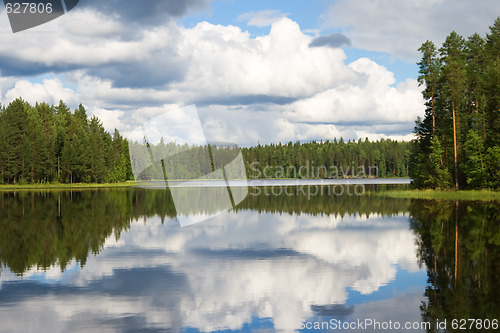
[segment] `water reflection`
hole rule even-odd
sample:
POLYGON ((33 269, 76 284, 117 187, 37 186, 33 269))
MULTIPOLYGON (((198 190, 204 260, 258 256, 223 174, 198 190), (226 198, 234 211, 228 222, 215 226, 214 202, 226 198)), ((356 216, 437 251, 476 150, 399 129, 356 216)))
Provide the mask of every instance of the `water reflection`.
MULTIPOLYGON (((246 200, 233 211, 202 223, 181 228, 174 218, 177 214, 166 191, 148 190, 125 190, 3 194, 0 198, 0 259, 4 265, 0 277, 0 319, 4 329, 57 331, 76 330, 162 330, 183 331, 188 328, 203 331, 264 329, 290 331, 299 329, 304 322, 374 318, 381 320, 420 321, 438 316, 433 310, 422 318, 419 306, 425 300, 426 276, 417 259, 432 269, 427 257, 433 258, 428 227, 422 220, 439 213, 427 211, 410 200, 389 199, 368 194, 361 196, 334 196, 320 195, 308 198, 300 192, 292 196, 266 195, 266 187, 257 194, 254 187, 246 200), (408 222, 410 213, 412 217, 411 230, 408 222)), ((444 261, 437 260, 438 275, 449 270, 444 261)), ((484 272, 482 287, 494 285, 484 272)), ((440 304, 427 302, 427 309, 437 309, 440 304)), ((465 215, 474 205, 459 209, 465 215)), ((452 206, 438 208, 443 211, 456 209, 452 206)), ((203 212, 181 212, 187 216, 203 212)), ((491 294, 486 294, 482 300, 488 300, 491 294)), ((465 269, 458 269, 459 274, 465 274, 465 269)), ((453 251, 447 248, 448 258, 453 251)), ((473 211, 475 217, 482 212, 473 211)))
MULTIPOLYGON (((152 217, 158 216, 163 223, 181 214, 188 217, 203 214, 210 215, 217 211, 219 207, 210 204, 210 197, 198 198, 198 202, 205 201, 202 212, 186 204, 184 209, 176 211, 168 191, 139 189, 127 190, 116 189, 108 190, 29 192, 0 193, 0 262, 9 267, 11 271, 20 274, 33 267, 47 269, 56 264, 63 269, 73 259, 85 265, 89 253, 99 253, 106 240, 112 236, 118 239, 123 231, 127 231, 132 221, 141 220, 145 222, 152 217)), ((341 216, 348 214, 359 214, 368 216, 375 213, 384 215, 401 214, 410 202, 402 200, 388 202, 382 198, 366 195, 362 197, 317 195, 313 198, 306 192, 296 191, 295 195, 274 195, 272 188, 253 188, 247 199, 237 207, 236 211, 246 210, 293 214, 313 214, 341 216)), ((182 193, 188 203, 192 194, 199 194, 196 190, 185 188, 182 193)))
MULTIPOLYGON (((435 322, 436 320, 452 322, 457 319, 479 319, 489 321, 500 319, 500 292, 498 278, 500 270, 500 206, 495 202, 482 204, 473 202, 414 200, 410 207, 412 229, 417 230, 419 246, 418 256, 420 261, 428 267, 428 278, 429 284, 425 291, 428 300, 422 305, 422 316, 424 320, 435 322)), ((484 326, 471 328, 467 322, 467 331, 484 331, 484 326)))

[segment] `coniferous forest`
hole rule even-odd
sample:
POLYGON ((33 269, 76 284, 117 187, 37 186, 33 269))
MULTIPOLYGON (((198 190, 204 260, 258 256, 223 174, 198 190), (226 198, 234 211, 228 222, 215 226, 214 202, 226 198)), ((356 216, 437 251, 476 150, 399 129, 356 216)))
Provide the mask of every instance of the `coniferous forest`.
POLYGON ((415 133, 417 137, 411 156, 410 173, 416 188, 500 188, 500 16, 490 28, 490 32, 483 38, 476 33, 466 39, 452 31, 439 49, 430 41, 426 41, 419 49, 423 57, 418 64, 420 68, 419 83, 424 86, 423 95, 426 101, 426 112, 424 118, 416 120, 415 133))
MULTIPOLYGON (((133 179, 129 150, 129 143, 116 129, 112 135, 105 131, 100 120, 94 116, 89 119, 82 104, 72 113, 62 100, 57 106, 40 103, 33 106, 20 98, 13 101, 7 106, 0 109, 0 183, 9 184, 46 183, 90 183, 119 182, 133 179)), ((277 144, 260 145, 241 148, 248 178, 323 178, 366 177, 408 177, 410 150, 410 143, 391 140, 369 141, 369 139, 345 142, 342 138, 318 142, 277 144)), ((192 158, 192 163, 198 164, 189 167, 200 171, 195 177, 201 177, 211 171, 202 162, 192 158)), ((207 147, 193 147, 197 151, 205 151, 207 147)))
POLYGON ((349 140, 345 142, 341 137, 340 140, 335 139, 318 142, 314 141, 306 143, 294 142, 296 143, 260 145, 242 149, 244 160, 246 165, 247 177, 252 178, 315 178, 390 177, 408 177, 410 150, 411 143, 385 139, 375 141, 363 140, 353 141, 349 140))
MULTIPOLYGON (((0 109, 0 183, 9 184, 46 183, 90 183, 119 182, 133 179, 129 150, 129 143, 116 129, 112 135, 105 131, 100 120, 94 116, 89 119, 82 104, 72 113, 62 100, 57 106, 40 103, 33 106, 20 98, 13 101, 7 106, 0 109)), ((410 143, 390 140, 370 141, 368 139, 346 142, 342 139, 322 142, 296 143, 260 145, 241 149, 248 178, 323 178, 366 177, 404 177, 408 175, 410 151, 410 143)), ((203 160, 192 159, 190 168, 201 171, 195 177, 202 177, 210 172, 203 160)), ((208 148, 193 146, 194 151, 204 151, 208 148)))
POLYGON ((88 119, 85 108, 81 105, 73 112, 61 101, 57 107, 43 103, 33 106, 19 98, 0 110, 0 183, 14 184, 21 183, 39 183, 60 182, 64 183, 93 182, 99 183, 124 181, 132 177, 129 154, 128 143, 116 129, 112 135, 105 131, 100 120, 95 116, 88 119))

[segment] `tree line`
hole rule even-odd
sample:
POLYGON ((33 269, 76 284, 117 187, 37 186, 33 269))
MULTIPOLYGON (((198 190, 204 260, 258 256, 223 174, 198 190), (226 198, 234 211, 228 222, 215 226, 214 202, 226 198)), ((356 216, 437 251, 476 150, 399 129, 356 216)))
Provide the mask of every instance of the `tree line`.
POLYGON ((23 183, 39 183, 60 182, 65 183, 88 182, 117 182, 131 179, 132 175, 129 156, 128 141, 122 137, 116 128, 112 136, 104 129, 100 120, 95 116, 88 118, 85 108, 81 105, 73 112, 62 101, 56 106, 45 103, 37 103, 33 106, 19 98, 0 108, 0 183, 14 184, 23 183))
MULTIPOLYGON (((133 170, 143 170, 137 175, 141 179, 165 179, 164 168, 178 179, 203 177, 229 163, 236 157, 240 150, 233 147, 192 146, 161 142, 156 145, 128 141, 115 129, 113 135, 105 131, 100 120, 94 116, 89 119, 82 104, 72 112, 62 100, 57 106, 37 102, 34 106, 19 98, 0 108, 0 184, 39 183, 90 183, 118 182, 134 179, 133 170), (169 157, 163 160, 164 166, 148 167, 150 154, 169 157)), ((410 154, 410 143, 382 139, 378 141, 360 140, 346 141, 340 139, 304 143, 268 144, 241 148, 247 178, 341 178, 364 177, 408 177, 410 154)), ((232 178, 244 178, 244 174, 235 174, 232 178)))
POLYGON ((345 142, 342 138, 340 140, 300 143, 302 142, 270 144, 239 148, 231 146, 218 146, 214 144, 202 146, 179 144, 172 142, 166 143, 162 140, 157 144, 131 142, 130 147, 133 168, 136 174, 137 180, 156 180, 166 178, 184 179, 207 178, 209 174, 223 167, 230 178, 244 178, 246 173, 247 178, 343 178, 408 177, 410 143, 383 139, 371 142, 369 139, 345 142), (237 164, 229 171, 228 165, 237 158, 240 151, 244 162, 245 170, 237 170, 237 164), (153 163, 150 161, 162 161, 153 163))
POLYGON ((432 41, 426 41, 419 49, 423 57, 418 64, 420 69, 419 83, 424 86, 423 96, 426 101, 426 109, 424 119, 418 118, 416 122, 415 131, 417 138, 411 154, 410 173, 416 188, 500 188, 500 16, 495 21, 485 39, 476 33, 466 39, 452 31, 438 50, 432 41))
POLYGON ((254 147, 242 148, 248 178, 338 178, 369 177, 408 177, 410 146, 409 142, 400 142, 388 139, 382 139, 377 141, 361 140, 349 140, 345 142, 341 137, 340 140, 334 139, 319 142, 315 141, 304 143, 298 141, 294 143, 258 145, 254 147))

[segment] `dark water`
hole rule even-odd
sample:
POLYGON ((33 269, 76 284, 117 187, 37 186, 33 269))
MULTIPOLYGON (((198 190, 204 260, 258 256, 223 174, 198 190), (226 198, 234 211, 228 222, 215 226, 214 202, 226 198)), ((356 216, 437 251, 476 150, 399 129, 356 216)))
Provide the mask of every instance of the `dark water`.
MULTIPOLYGON (((237 208, 211 219, 181 228, 175 215, 200 217, 212 215, 216 210, 207 197, 204 212, 175 207, 168 192, 164 190, 142 189, 0 193, 0 331, 26 332, 91 331, 168 331, 177 332, 244 331, 248 332, 299 331, 335 331, 372 332, 402 331, 406 324, 415 332, 462 331, 495 331, 495 320, 500 320, 500 211, 498 202, 468 202, 392 199, 375 195, 367 188, 343 187, 321 187, 321 191, 292 187, 255 187, 237 208), (451 329, 455 319, 483 319, 465 330, 451 329), (444 325, 446 319, 446 330, 438 330, 436 324, 444 325)), ((194 194, 186 189, 186 207, 194 194)))

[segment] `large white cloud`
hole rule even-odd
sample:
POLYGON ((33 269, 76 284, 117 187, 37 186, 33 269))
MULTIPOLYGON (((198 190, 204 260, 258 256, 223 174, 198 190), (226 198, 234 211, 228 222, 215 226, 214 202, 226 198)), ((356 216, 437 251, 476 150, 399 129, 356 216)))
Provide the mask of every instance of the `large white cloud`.
POLYGON ((53 79, 46 79, 41 83, 33 83, 27 80, 18 80, 13 88, 9 90, 5 93, 5 98, 8 102, 20 97, 32 104, 44 102, 57 105, 61 99, 68 105, 78 105, 78 98, 73 90, 63 86, 63 83, 59 79, 55 78, 53 79))
POLYGON ((61 96, 75 100, 66 86, 71 86, 80 102, 89 108, 89 113, 98 115, 105 121, 104 126, 108 129, 116 128, 125 131, 137 126, 144 110, 160 109, 165 105, 178 107, 195 103, 203 116, 204 126, 217 134, 219 141, 229 141, 244 145, 251 145, 266 142, 325 139, 341 136, 354 139, 367 136, 372 139, 383 137, 409 138, 415 117, 423 113, 423 105, 416 82, 411 79, 395 86, 394 75, 385 68, 368 59, 362 59, 346 65, 346 56, 342 49, 327 47, 309 47, 313 38, 302 31, 297 23, 287 18, 275 19, 268 34, 254 38, 247 32, 236 26, 225 26, 202 22, 191 28, 182 27, 172 21, 153 27, 134 26, 133 31, 123 23, 88 7, 66 15, 39 28, 32 34, 6 34, 0 36, 0 74, 4 77, 20 77, 25 68, 35 74, 56 73, 58 79, 66 85, 54 90, 54 79, 31 85, 22 80, 9 90, 2 89, 4 102, 19 94, 31 101, 42 97, 49 100, 59 100, 61 96), (388 131, 381 125, 399 124, 388 131), (22 37, 23 48, 14 47, 22 37), (93 27, 89 30, 80 28, 87 25, 93 27))
POLYGON ((477 1, 461 0, 423 0, 419 1, 405 0, 382 0, 378 1, 364 0, 358 1, 338 0, 333 3, 327 13, 323 16, 326 26, 335 27, 341 27, 351 39, 354 47, 388 53, 413 62, 419 58, 417 48, 427 40, 432 40, 439 44, 443 42, 445 37, 453 30, 465 36, 475 33, 485 34, 499 14, 499 4, 497 0, 481 0, 477 1))
POLYGON ((413 121, 422 112, 422 98, 416 81, 410 79, 399 84, 395 87, 391 86, 395 81, 393 74, 383 67, 366 58, 362 58, 348 65, 357 73, 365 75, 365 83, 359 85, 347 84, 323 91, 309 98, 302 99, 293 104, 290 113, 290 119, 300 122, 345 123, 352 124, 361 121, 360 116, 365 123, 374 124, 407 123, 413 121))
MULTIPOLYGON (((296 99, 311 95, 335 85, 356 80, 356 74, 344 65, 345 55, 341 49, 321 48, 309 48, 311 37, 303 33, 297 23, 284 17, 273 24, 268 35, 254 38, 247 32, 243 32, 239 27, 215 25, 203 21, 191 29, 184 29, 182 34, 185 38, 179 52, 192 58, 185 79, 178 83, 172 83, 169 87, 179 93, 179 97, 192 98, 201 102, 205 100, 218 100, 222 102, 226 99, 248 96, 280 97, 296 99)), ((238 99, 232 99, 232 103, 239 103, 238 99)))

